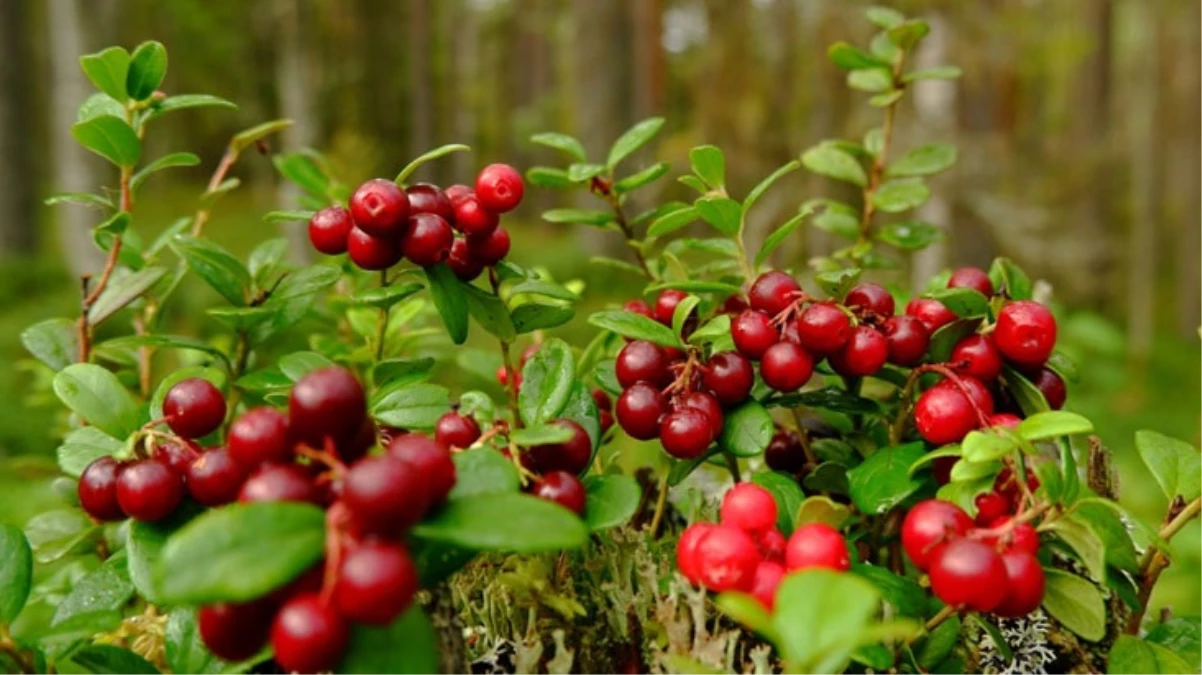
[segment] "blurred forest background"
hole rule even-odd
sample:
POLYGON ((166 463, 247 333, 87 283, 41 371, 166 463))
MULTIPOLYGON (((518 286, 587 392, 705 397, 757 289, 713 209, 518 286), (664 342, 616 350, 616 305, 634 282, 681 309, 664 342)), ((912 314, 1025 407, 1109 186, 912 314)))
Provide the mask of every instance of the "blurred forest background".
MULTIPOLYGON (((79 274, 100 269, 89 232, 98 216, 85 208, 42 206, 47 195, 116 183, 98 160, 77 147, 67 132, 89 90, 77 57, 108 45, 160 39, 172 54, 166 90, 212 93, 239 103, 239 110, 190 111, 163 118, 147 142, 147 158, 185 149, 200 154, 203 166, 164 173, 142 194, 137 224, 149 234, 190 210, 232 133, 268 118, 287 117, 296 122, 274 148, 314 147, 328 154, 344 183, 395 173, 410 157, 445 142, 464 142, 476 150, 430 165, 421 177, 446 184, 465 180, 487 161, 506 161, 522 168, 558 159, 526 139, 546 129, 574 133, 597 155, 634 120, 665 115, 666 131, 642 160, 683 163, 688 147, 708 141, 726 150, 728 182, 737 195, 824 136, 859 136, 878 121, 864 94, 849 91, 824 52, 836 39, 865 44, 873 27, 861 18, 866 2, 829 0, 14 0, 0 3, 0 355, 14 365, 0 373, 0 458, 0 490, 19 511, 34 509, 47 484, 26 478, 51 475, 57 408, 27 394, 45 371, 25 359, 18 333, 34 321, 77 312, 79 274)), ((1151 427, 1198 444, 1200 396, 1199 326, 1202 321, 1199 134, 1200 9, 1197 0, 899 0, 894 7, 930 20, 934 29, 918 56, 925 65, 957 64, 961 80, 920 82, 898 120, 901 145, 937 139, 959 146, 960 163, 933 183, 936 195, 920 216, 945 228, 947 239, 884 279, 903 289, 951 263, 986 266, 994 255, 1008 255, 1053 287, 1065 347, 1081 364, 1080 382, 1070 385, 1070 407, 1092 416, 1124 472, 1123 500, 1150 520, 1164 513, 1163 499, 1133 453, 1133 431, 1151 427)), ((586 258, 621 242, 539 222, 538 212, 574 197, 531 189, 513 226, 516 260, 548 266, 559 278, 582 277, 589 287, 581 313, 630 294, 610 269, 587 267, 586 258)), ((244 187, 219 204, 209 232, 239 254, 276 232, 260 216, 293 200, 265 156, 248 156, 235 170, 244 187)), ((1158 597, 1191 614, 1199 611, 1199 537, 1196 528, 1175 542, 1179 557, 1158 597)), ((798 172, 768 194, 751 226, 761 234, 790 216, 805 198, 838 188, 798 172)), ((797 268, 832 245, 816 228, 798 235, 776 255, 776 264, 797 268)), ((213 330, 198 310, 178 316, 182 332, 213 330)), ((682 187, 664 179, 658 199, 674 198, 682 187)), ((303 227, 293 223, 284 233, 303 242, 303 227)), ((580 318, 566 332, 585 330, 580 318)))

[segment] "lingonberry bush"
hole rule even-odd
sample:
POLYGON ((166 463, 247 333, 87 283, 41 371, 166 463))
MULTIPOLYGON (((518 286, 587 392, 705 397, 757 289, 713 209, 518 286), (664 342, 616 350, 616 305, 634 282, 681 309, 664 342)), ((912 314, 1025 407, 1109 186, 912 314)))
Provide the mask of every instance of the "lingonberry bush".
POLYGON ((244 262, 204 236, 214 203, 238 184, 227 175, 240 156, 288 124, 280 119, 234 136, 194 210, 148 241, 134 205, 153 172, 200 162, 183 151, 143 162, 143 139, 159 116, 195 106, 233 107, 219 97, 161 93, 168 58, 158 42, 84 56, 81 66, 99 91, 82 104, 73 137, 115 166, 113 190, 57 196, 104 212, 93 236, 109 260, 99 278, 83 280, 80 315, 37 323, 21 336, 30 353, 55 372, 51 389, 70 411, 57 459, 69 481, 61 508, 0 532, 0 660, 12 671, 117 672, 424 672, 477 670, 753 672, 1198 671, 1197 619, 1144 620, 1150 592, 1168 561, 1168 541, 1199 512, 1199 453, 1184 442, 1141 431, 1134 444, 1170 501, 1163 523, 1145 525, 1118 505, 1107 453, 1085 417, 1062 410, 1075 367, 1056 350, 1056 319, 1023 271, 1007 259, 939 275, 917 296, 875 283, 940 236, 937 228, 908 214, 930 198, 925 177, 950 168, 957 154, 947 143, 902 143, 894 133, 902 99, 915 81, 959 76, 956 68, 907 69, 928 25, 877 7, 867 17, 881 29, 866 50, 838 42, 829 56, 883 118, 859 140, 822 140, 738 198, 727 192, 723 152, 707 144, 689 152, 690 173, 678 178, 696 197, 633 214, 630 197, 671 171, 666 162, 629 172, 630 157, 661 130, 661 119, 631 127, 598 163, 570 136, 546 132, 531 139, 568 157, 567 167, 488 165, 449 188, 408 181, 417 167, 466 146, 443 146, 351 191, 314 151, 273 154, 276 169, 302 189, 304 210, 271 212, 264 220, 307 222, 309 241, 324 261, 302 268, 286 264, 284 239, 265 240, 244 262), (504 219, 523 199, 525 183, 591 194, 599 207, 551 209, 544 220, 611 230, 628 244, 634 262, 595 258, 644 289, 621 306, 588 315, 595 336, 577 347, 546 333, 573 320, 583 287, 513 263, 504 219), (746 234, 748 213, 776 182, 803 167, 860 193, 807 201, 753 250, 746 234), (199 280, 223 300, 205 314, 217 332, 204 339, 168 333, 167 309, 182 286, 199 280), (772 265, 775 249, 808 224, 846 242, 805 272, 772 265), (636 442, 663 449, 649 467, 631 465, 636 442), (299 332, 310 349, 279 355, 278 345, 299 332), (470 389, 482 375, 501 388, 470 389))

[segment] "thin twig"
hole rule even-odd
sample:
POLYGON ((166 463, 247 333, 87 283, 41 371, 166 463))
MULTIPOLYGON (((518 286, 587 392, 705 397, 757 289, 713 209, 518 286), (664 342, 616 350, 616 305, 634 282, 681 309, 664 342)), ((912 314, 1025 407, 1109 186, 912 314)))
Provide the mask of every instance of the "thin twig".
MULTIPOLYGON (((863 243, 868 241, 871 235, 872 225, 872 219, 875 213, 875 207, 872 198, 881 184, 891 144, 895 118, 900 98, 886 107, 882 131, 882 142, 880 151, 874 159, 870 172, 868 183, 863 190, 863 202, 858 243, 863 243)), ((900 79, 905 59, 905 52, 900 52, 893 68, 893 84, 896 89, 904 86, 900 79)))
POLYGON ((652 519, 650 526, 650 533, 653 538, 657 536, 666 508, 668 494, 669 490, 668 479, 668 472, 665 471, 661 476, 657 486, 657 496, 652 519))
POLYGON ((737 459, 731 452, 723 452, 727 468, 731 475, 734 482, 737 483, 741 482, 741 475, 737 459))
POLYGON ((653 280, 657 279, 649 265, 643 252, 636 244, 637 240, 617 195, 612 188, 612 181, 593 180, 592 189, 600 195, 610 206, 614 214, 616 223, 624 236, 625 241, 634 254, 639 264, 647 277, 653 280))
MULTIPOLYGON (((226 151, 211 177, 206 189, 206 193, 213 192, 222 184, 226 175, 238 159, 240 153, 231 145, 226 151)), ((203 206, 195 214, 191 235, 199 238, 210 216, 211 207, 203 206)))
MULTIPOLYGON (((1126 633, 1138 636, 1150 596, 1164 569, 1168 567, 1170 561, 1154 540, 1149 545, 1140 560, 1140 585, 1138 594, 1139 608, 1133 612, 1128 622, 1126 633)), ((1178 510, 1171 507, 1166 519, 1166 523, 1158 533, 1161 540, 1168 542, 1189 522, 1198 515, 1202 507, 1202 498, 1196 498, 1178 510)), ((1180 506, 1180 499, 1176 505, 1180 506)))
MULTIPOLYGON (((506 378, 505 384, 508 392, 509 406, 515 427, 519 429, 523 427, 518 404, 519 389, 518 384, 518 372, 513 366, 509 341, 498 339, 506 378)), ((495 267, 489 267, 488 274, 490 283, 494 296, 501 300, 500 287, 500 281, 495 267)))
MULTIPOLYGON (((390 311, 390 305, 384 305, 380 310, 380 314, 376 336, 375 355, 375 361, 383 360, 384 350, 390 311)), ((388 274, 387 269, 380 271, 380 287, 384 288, 388 286, 388 274)))

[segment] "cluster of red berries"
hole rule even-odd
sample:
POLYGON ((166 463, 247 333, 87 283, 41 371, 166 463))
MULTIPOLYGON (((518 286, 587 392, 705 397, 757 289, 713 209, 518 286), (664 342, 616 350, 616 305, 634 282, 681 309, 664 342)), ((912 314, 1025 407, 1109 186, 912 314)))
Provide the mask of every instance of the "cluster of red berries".
POLYGON ((787 540, 776 527, 778 507, 771 493, 755 484, 739 482, 726 494, 720 508, 720 524, 695 523, 686 528, 679 539, 676 550, 677 567, 689 582, 715 592, 740 591, 754 595, 769 611, 773 608, 777 589, 787 573, 810 568, 824 568, 843 572, 850 568, 850 555, 845 539, 839 531, 823 523, 810 523, 797 528, 787 540))
POLYGON ((1025 616, 1039 607, 1044 596, 1045 576, 1038 559, 1039 539, 1035 528, 1012 515, 1009 498, 1000 492, 991 492, 977 498, 978 514, 975 522, 958 506, 949 502, 933 499, 920 502, 909 511, 902 525, 902 545, 908 557, 919 570, 928 573, 934 594, 950 606, 1009 617, 1025 616))
POLYGON ((524 184, 520 175, 512 166, 492 163, 477 175, 474 190, 464 185, 454 185, 444 190, 432 184, 418 183, 404 189, 388 179, 372 179, 359 186, 349 199, 349 209, 333 205, 317 212, 310 220, 308 230, 310 241, 316 250, 331 255, 346 253, 354 264, 363 270, 383 270, 395 265, 404 257, 417 266, 427 267, 446 262, 459 278, 470 281, 478 277, 487 266, 495 265, 509 253, 510 235, 499 223, 500 214, 510 211, 520 203, 524 193, 524 184))

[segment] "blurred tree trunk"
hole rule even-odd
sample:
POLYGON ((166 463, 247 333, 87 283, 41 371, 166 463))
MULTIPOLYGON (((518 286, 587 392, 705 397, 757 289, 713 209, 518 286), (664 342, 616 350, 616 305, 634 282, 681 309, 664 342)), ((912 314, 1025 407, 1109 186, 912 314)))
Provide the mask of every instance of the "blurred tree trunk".
MULTIPOLYGON (((397 171, 411 159, 437 146, 433 132, 433 109, 431 55, 432 14, 429 0, 409 0, 405 5, 409 11, 406 18, 410 89, 406 105, 411 111, 411 121, 409 132, 409 156, 398 162, 397 171)), ((420 168, 411 180, 431 180, 431 167, 420 168)))
POLYGON ((0 4, 0 256, 32 253, 37 245, 35 224, 36 210, 32 146, 34 141, 31 135, 31 44, 28 38, 32 3, 28 0, 10 0, 0 4))
POLYGON ((1157 225, 1161 211, 1156 196, 1159 177, 1158 165, 1165 159, 1157 142, 1158 97, 1162 82, 1153 75, 1160 72, 1157 47, 1163 36, 1158 17, 1140 11, 1130 12, 1128 29, 1133 33, 1138 46, 1131 50, 1133 57, 1131 86, 1127 115, 1130 156, 1131 221, 1128 244, 1127 311, 1128 352, 1131 357, 1142 362, 1150 355, 1155 328, 1156 241, 1157 225))
MULTIPOLYGON (((1202 133, 1202 109, 1199 98, 1199 65, 1202 60, 1202 44, 1198 28, 1202 12, 1198 3, 1184 3, 1182 20, 1169 27, 1161 25, 1162 31, 1176 35, 1175 43, 1161 42, 1160 75, 1158 82, 1174 82, 1177 86, 1168 93, 1182 105, 1161 105, 1164 114, 1175 113, 1176 123, 1171 127, 1176 141, 1168 149, 1170 163, 1165 188, 1181 200, 1176 209, 1177 231, 1168 234, 1176 251, 1175 271, 1176 329, 1182 337, 1196 340, 1202 319, 1202 222, 1202 192, 1197 188, 1202 180, 1202 133)), ((1165 127, 1157 124, 1157 130, 1163 144, 1165 127)))
POLYGON ((633 32, 633 60, 631 77, 633 84, 632 113, 634 120, 664 114, 666 88, 666 61, 661 42, 663 29, 662 15, 663 11, 662 0, 628 0, 633 32))
MULTIPOLYGON (((76 119, 76 108, 90 94, 90 88, 79 66, 78 58, 85 50, 81 26, 80 7, 77 0, 47 0, 47 22, 51 77, 50 104, 51 131, 50 144, 52 159, 54 192, 85 192, 94 190, 99 181, 91 158, 74 141, 69 132, 76 119)), ((57 209, 59 241, 65 263, 72 276, 77 277, 85 273, 99 271, 103 263, 103 257, 93 245, 88 229, 100 219, 88 210, 72 206, 64 206, 57 209)))
MULTIPOLYGON (((957 80, 922 80, 912 88, 915 114, 920 136, 924 139, 946 141, 951 139, 956 129, 956 109, 957 80)), ((917 52, 914 68, 920 70, 951 62, 949 28, 942 15, 933 13, 926 17, 931 26, 931 32, 925 41, 922 49, 917 52)), ((952 178, 946 176, 935 178, 931 197, 917 212, 918 219, 935 224, 947 234, 953 226, 950 205, 946 195, 952 192, 949 185, 952 178)), ((947 242, 938 242, 912 256, 910 286, 916 291, 921 290, 929 279, 945 266, 948 246, 947 242)), ((894 158, 900 155, 896 142, 892 152, 894 158)))
MULTIPOLYGON (((283 143, 286 149, 292 150, 315 145, 317 140, 317 129, 315 103, 312 91, 312 69, 307 50, 306 29, 307 4, 294 0, 276 0, 277 17, 275 34, 277 43, 276 82, 279 99, 279 116, 293 120, 293 125, 283 134, 283 143)), ((301 265, 312 259, 305 229, 297 223, 283 223, 280 229, 289 240, 290 258, 301 265)), ((277 177, 277 198, 280 209, 299 209, 300 189, 289 181, 277 177)))
POLYGON ((1114 245, 1106 222, 1112 181, 1107 169, 1112 41, 1113 4, 1111 0, 1096 0, 1079 6, 1086 14, 1081 28, 1094 39, 1094 49, 1083 62, 1078 80, 1079 90, 1073 110, 1077 144, 1082 161, 1076 166, 1082 177, 1077 180, 1078 204, 1072 212, 1076 227, 1074 242, 1081 254, 1080 265, 1073 273, 1062 277, 1075 297, 1087 306, 1101 308, 1108 297, 1107 273, 1111 270, 1114 245))
MULTIPOLYGON (((449 0, 453 3, 455 20, 451 22, 450 49, 452 64, 451 69, 453 81, 449 88, 451 96, 447 106, 452 117, 451 126, 455 141, 473 146, 477 145, 476 110, 477 106, 475 82, 477 78, 478 64, 479 19, 478 13, 466 7, 463 0, 449 0)), ((457 153, 450 159, 457 182, 471 183, 473 172, 477 167, 477 159, 470 153, 457 153)))

